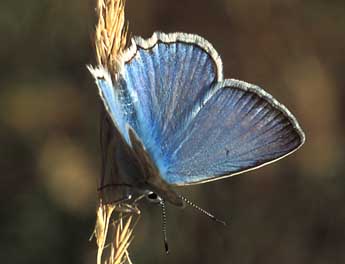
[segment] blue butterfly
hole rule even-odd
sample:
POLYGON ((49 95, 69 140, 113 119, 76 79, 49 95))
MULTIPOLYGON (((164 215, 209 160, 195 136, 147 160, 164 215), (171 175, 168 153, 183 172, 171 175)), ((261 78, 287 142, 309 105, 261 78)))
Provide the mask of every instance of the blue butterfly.
POLYGON ((100 187, 107 190, 105 199, 121 200, 128 199, 134 194, 153 194, 177 206, 183 206, 185 201, 172 187, 204 183, 232 176, 255 169, 287 156, 299 148, 305 142, 305 135, 297 121, 287 108, 258 86, 234 79, 224 79, 221 59, 211 44, 201 37, 193 34, 177 33, 168 34, 157 32, 147 40, 134 36, 131 46, 124 51, 118 62, 119 70, 116 74, 101 66, 95 68, 89 67, 99 89, 99 93, 105 108, 102 123, 103 172, 100 187))

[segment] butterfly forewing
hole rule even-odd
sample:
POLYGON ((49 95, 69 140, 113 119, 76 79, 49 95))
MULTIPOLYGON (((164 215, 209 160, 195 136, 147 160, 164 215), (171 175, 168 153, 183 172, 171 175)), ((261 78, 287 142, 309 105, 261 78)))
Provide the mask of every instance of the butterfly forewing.
POLYGON ((184 129, 190 118, 196 104, 203 99, 217 79, 217 69, 216 64, 213 58, 199 46, 189 42, 189 44, 179 41, 172 43, 159 42, 149 48, 138 46, 136 52, 133 56, 125 65, 123 73, 130 94, 132 94, 138 120, 138 126, 132 126, 141 139, 162 172, 167 168, 169 157, 175 149, 174 140, 175 135, 184 129))

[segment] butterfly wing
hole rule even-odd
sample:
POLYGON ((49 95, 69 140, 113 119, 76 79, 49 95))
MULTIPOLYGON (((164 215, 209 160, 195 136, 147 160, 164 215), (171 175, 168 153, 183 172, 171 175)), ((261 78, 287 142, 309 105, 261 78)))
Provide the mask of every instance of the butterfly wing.
POLYGON ((197 102, 202 101, 216 82, 222 78, 221 71, 216 62, 220 60, 218 56, 210 44, 198 36, 179 33, 173 34, 155 33, 152 38, 146 41, 136 37, 134 46, 125 54, 126 62, 122 72, 128 91, 132 96, 136 113, 137 123, 129 123, 133 128, 142 141, 146 149, 152 156, 163 175, 169 163, 169 157, 175 149, 173 139, 178 132, 182 130, 190 119, 197 102))
MULTIPOLYGON (((288 154, 297 149, 304 141, 304 135, 296 120, 286 108, 280 104, 271 96, 258 87, 235 80, 223 80, 221 60, 217 53, 207 41, 195 35, 176 33, 171 34, 155 33, 149 40, 135 38, 133 44, 123 55, 123 68, 114 86, 108 78, 96 78, 104 104, 114 123, 129 145, 131 144, 128 134, 127 125, 131 126, 159 170, 162 178, 168 183, 176 185, 194 184, 229 176, 267 164, 288 154)), ((94 77, 98 73, 94 69, 94 77)))
POLYGON ((95 79, 97 85, 99 89, 99 93, 102 100, 105 108, 112 120, 116 129, 118 130, 126 142, 130 145, 129 134, 128 136, 127 125, 136 126, 137 119, 136 118, 136 112, 134 108, 134 101, 133 96, 129 93, 126 82, 117 73, 115 76, 110 74, 107 69, 101 66, 94 68, 88 65, 88 68, 95 79))
POLYGON ((296 120, 288 110, 270 95, 258 87, 247 83, 235 80, 226 80, 222 83, 218 84, 218 88, 200 110, 177 140, 180 144, 176 147, 175 151, 170 157, 170 164, 167 172, 163 177, 171 184, 182 185, 205 182, 223 177, 228 177, 252 169, 259 167, 283 157, 297 149, 304 141, 304 135, 296 120))

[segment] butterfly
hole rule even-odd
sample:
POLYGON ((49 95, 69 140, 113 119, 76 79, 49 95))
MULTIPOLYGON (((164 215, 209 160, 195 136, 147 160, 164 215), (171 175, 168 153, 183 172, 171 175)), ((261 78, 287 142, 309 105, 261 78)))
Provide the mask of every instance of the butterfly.
POLYGON ((287 108, 258 86, 234 79, 224 79, 221 58, 210 43, 198 35, 182 33, 167 33, 155 32, 152 37, 146 40, 140 37, 134 37, 129 48, 124 51, 118 61, 119 69, 116 73, 109 71, 105 66, 88 67, 97 85, 105 109, 102 115, 102 134, 103 170, 100 186, 106 200, 120 201, 130 199, 133 195, 142 194, 152 197, 156 196, 177 206, 184 206, 185 200, 174 190, 174 186, 183 186, 203 183, 232 176, 261 167, 285 157, 299 148, 305 142, 305 135, 296 119, 287 108))

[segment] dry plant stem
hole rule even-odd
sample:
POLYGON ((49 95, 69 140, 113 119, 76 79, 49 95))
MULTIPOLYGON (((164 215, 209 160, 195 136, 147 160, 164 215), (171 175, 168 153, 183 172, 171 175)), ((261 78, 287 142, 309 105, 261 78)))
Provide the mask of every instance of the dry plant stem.
POLYGON ((126 45, 127 37, 128 27, 125 23, 125 16, 124 12, 125 0, 98 0, 97 8, 98 20, 96 27, 95 42, 97 57, 98 64, 101 65, 106 66, 111 72, 116 73, 118 70, 118 64, 119 58, 126 45))
POLYGON ((113 222, 114 228, 115 230, 116 228, 115 238, 113 242, 113 246, 111 248, 111 258, 109 259, 110 263, 117 264, 121 263, 121 260, 126 259, 128 255, 127 249, 132 239, 132 230, 130 227, 132 219, 132 216, 130 216, 127 221, 124 227, 123 225, 123 221, 119 220, 121 221, 117 226, 113 222))
POLYGON ((95 235, 98 247, 97 258, 97 264, 101 264, 104 250, 107 246, 106 247, 106 243, 109 231, 110 233, 109 226, 112 232, 110 237, 111 243, 109 244, 110 250, 109 258, 103 263, 108 264, 118 264, 123 263, 127 260, 131 264, 127 250, 133 238, 132 236, 133 230, 135 223, 132 222, 134 216, 130 215, 126 218, 123 213, 119 213, 119 220, 110 223, 111 216, 116 209, 120 209, 120 205, 104 204, 106 205, 100 204, 97 214, 97 220, 95 230, 95 235))
MULTIPOLYGON (((121 55, 126 45, 128 28, 125 24, 125 15, 124 10, 125 4, 125 0, 98 0, 96 9, 98 17, 95 34, 95 45, 98 64, 108 69, 113 76, 116 76, 120 68, 119 63, 121 55)), ((119 220, 112 222, 110 227, 110 220, 113 212, 120 211, 121 204, 102 204, 101 200, 97 213, 97 220, 95 230, 95 234, 98 247, 97 260, 97 264, 101 264, 102 260, 103 252, 106 246, 108 232, 110 228, 114 233, 110 232, 111 236, 108 240, 112 239, 109 245, 110 249, 109 259, 104 262, 107 264, 119 264, 127 261, 130 262, 127 249, 132 240, 132 232, 135 224, 132 225, 132 216, 124 217, 123 213, 118 213, 119 220)))
POLYGON ((110 218, 115 208, 115 206, 110 205, 106 205, 100 204, 97 213, 97 217, 95 229, 95 235, 98 248, 97 257, 97 264, 101 264, 102 256, 104 248, 106 241, 108 230, 110 218))

